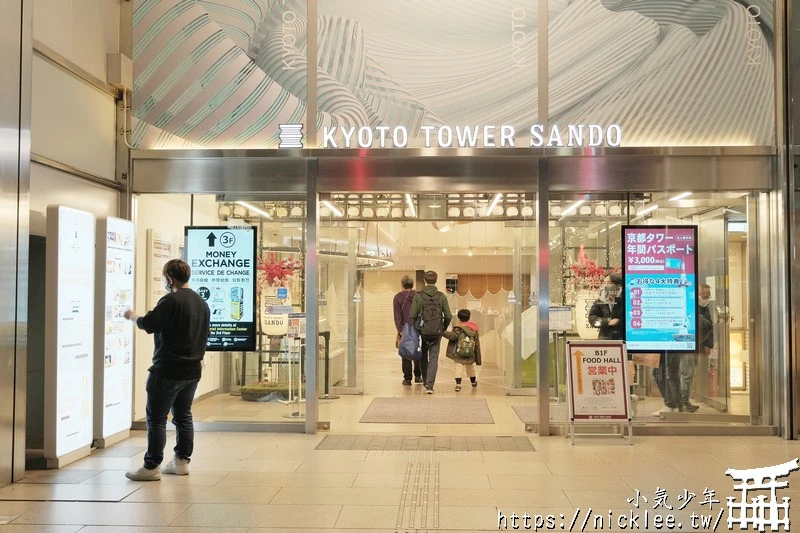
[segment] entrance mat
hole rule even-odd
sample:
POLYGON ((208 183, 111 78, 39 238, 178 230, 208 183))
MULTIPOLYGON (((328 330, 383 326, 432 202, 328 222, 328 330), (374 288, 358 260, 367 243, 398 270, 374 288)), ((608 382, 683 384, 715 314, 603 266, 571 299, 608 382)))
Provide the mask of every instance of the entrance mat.
POLYGON ((373 400, 361 419, 360 423, 389 423, 428 424, 495 424, 484 398, 437 398, 425 397, 417 398, 395 397, 378 397, 373 400))
POLYGON ((316 450, 357 450, 380 451, 507 451, 534 452, 535 448, 526 436, 425 436, 380 435, 328 435, 317 445, 316 450))
MULTIPOLYGON (((537 424, 539 418, 538 405, 516 405, 511 407, 519 419, 525 424, 537 424)), ((551 404, 550 407, 549 417, 551 423, 563 423, 567 422, 567 404, 551 404)))

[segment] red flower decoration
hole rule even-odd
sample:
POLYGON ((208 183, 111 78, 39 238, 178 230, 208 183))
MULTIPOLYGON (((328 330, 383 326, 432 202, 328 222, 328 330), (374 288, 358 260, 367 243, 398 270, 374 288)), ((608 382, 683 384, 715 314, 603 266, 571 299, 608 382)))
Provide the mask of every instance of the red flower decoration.
POLYGON ((296 269, 302 268, 303 265, 301 261, 292 259, 286 259, 279 261, 276 259, 275 254, 270 254, 269 259, 265 261, 259 261, 257 269, 262 282, 271 287, 284 286, 289 279, 293 276, 296 269))

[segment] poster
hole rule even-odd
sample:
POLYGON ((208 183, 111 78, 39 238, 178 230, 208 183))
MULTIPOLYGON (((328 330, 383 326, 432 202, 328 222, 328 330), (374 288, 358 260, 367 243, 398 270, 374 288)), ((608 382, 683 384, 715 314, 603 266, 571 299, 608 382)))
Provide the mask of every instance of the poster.
POLYGON ((95 220, 92 214, 60 206, 49 206, 47 213, 48 237, 47 260, 47 349, 45 369, 45 455, 51 459, 57 459, 90 445, 93 438, 93 414, 95 267, 95 220))
POLYGON ((592 420, 613 419, 625 420, 629 419, 628 399, 628 382, 626 374, 626 350, 624 341, 570 341, 568 345, 568 378, 570 386, 570 411, 572 420, 592 420))
POLYGON ((626 339, 629 351, 694 351, 696 347, 697 317, 697 249, 697 226, 623 226, 623 253, 624 295, 626 307, 626 339))
POLYGON ((103 439, 130 429, 132 418, 132 390, 133 368, 132 364, 134 325, 124 317, 125 309, 134 309, 134 224, 128 221, 110 217, 98 223, 98 269, 97 306, 104 310, 102 318, 96 322, 100 332, 96 339, 95 394, 103 400, 95 403, 95 438, 103 439))
POLYGON ((190 286, 208 303, 211 313, 211 324, 208 345, 208 351, 253 351, 256 345, 255 331, 256 309, 256 228, 251 226, 235 227, 186 227, 184 252, 192 272, 190 286))
POLYGON ((148 253, 147 274, 148 278, 147 282, 148 300, 147 305, 148 309, 153 309, 158 302, 167 292, 163 276, 163 266, 168 261, 179 257, 176 251, 175 235, 162 232, 152 229, 147 230, 148 253))
POLYGON ((293 313, 288 315, 288 327, 287 336, 292 339, 306 339, 306 318, 305 313, 293 313))

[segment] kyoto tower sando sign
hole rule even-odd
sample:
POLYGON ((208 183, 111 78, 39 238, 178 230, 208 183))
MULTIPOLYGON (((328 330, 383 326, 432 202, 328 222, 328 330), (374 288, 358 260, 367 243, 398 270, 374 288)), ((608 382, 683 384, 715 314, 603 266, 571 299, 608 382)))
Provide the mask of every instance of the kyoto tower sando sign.
MULTIPOLYGON (((527 137, 520 139, 516 128, 510 125, 495 125, 441 126, 423 125, 413 137, 406 126, 378 126, 374 127, 336 126, 324 126, 321 131, 321 148, 405 148, 409 146, 409 139, 415 137, 423 141, 425 148, 486 148, 599 147, 603 146, 614 147, 622 146, 623 130, 619 125, 613 124, 606 127, 594 124, 570 124, 565 127, 554 125, 548 128, 541 124, 534 124, 526 132, 527 137)), ((304 148, 303 124, 279 124, 279 148, 304 148)))

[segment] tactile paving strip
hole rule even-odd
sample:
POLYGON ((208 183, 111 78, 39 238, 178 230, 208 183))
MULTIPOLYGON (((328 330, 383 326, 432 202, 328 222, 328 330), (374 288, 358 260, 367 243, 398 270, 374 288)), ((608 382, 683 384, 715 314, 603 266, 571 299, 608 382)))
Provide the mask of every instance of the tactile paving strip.
POLYGON ((465 437, 453 436, 373 435, 326 435, 315 449, 322 450, 357 450, 380 451, 495 451, 534 452, 535 450, 529 438, 522 436, 469 436, 465 437))

